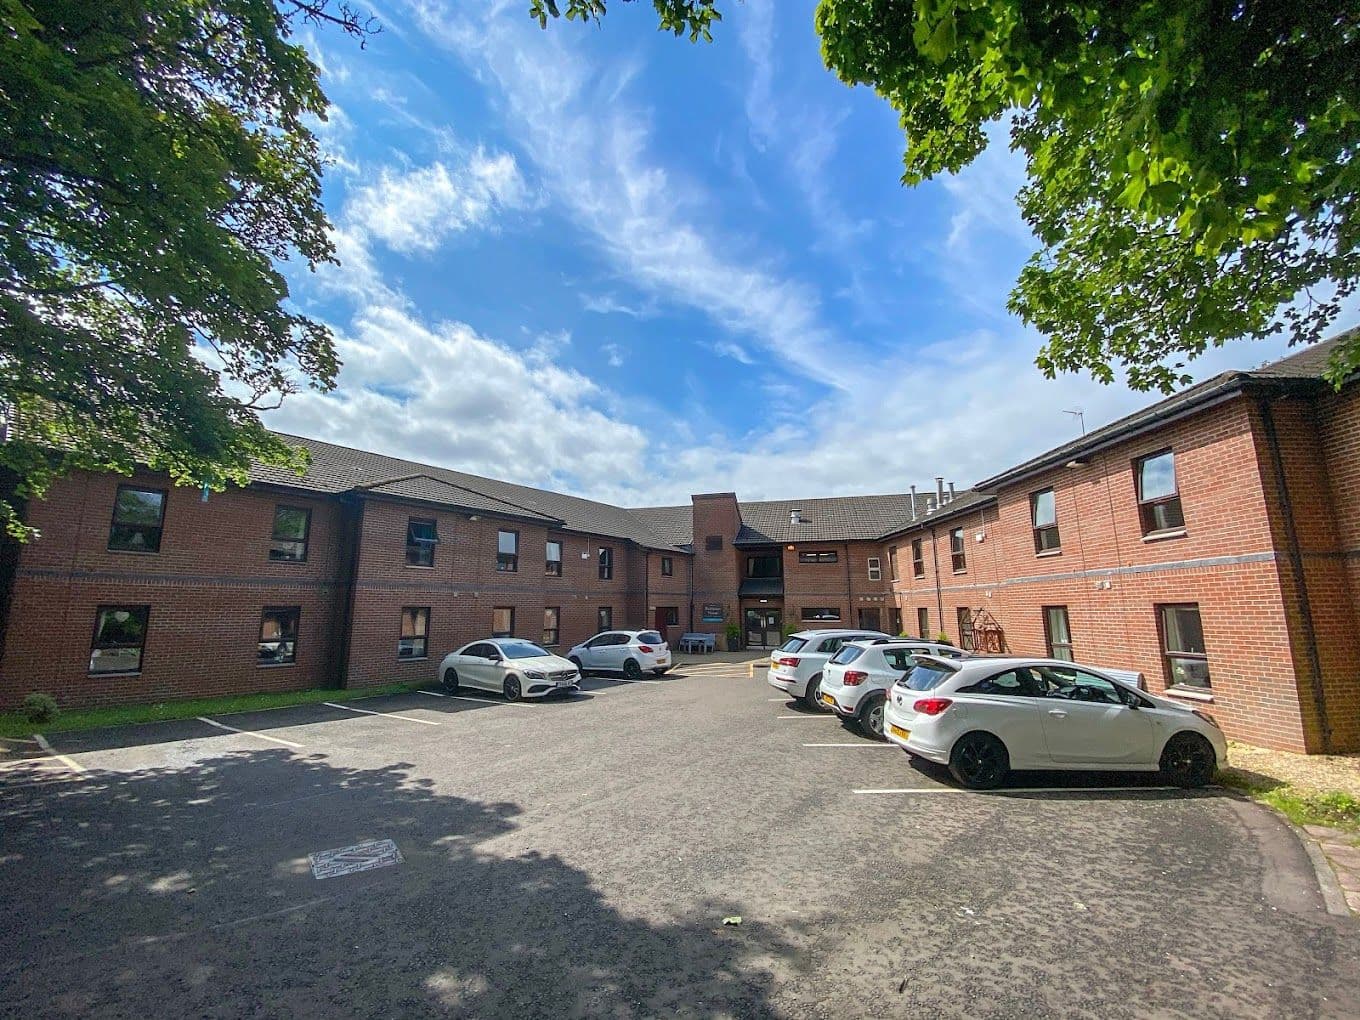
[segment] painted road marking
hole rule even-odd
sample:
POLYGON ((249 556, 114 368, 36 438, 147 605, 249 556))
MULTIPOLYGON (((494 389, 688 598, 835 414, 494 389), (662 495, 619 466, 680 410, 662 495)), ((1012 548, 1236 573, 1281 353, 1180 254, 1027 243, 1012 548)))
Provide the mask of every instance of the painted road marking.
POLYGON ((336 703, 322 702, 326 706, 350 712, 386 718, 393 718, 425 725, 440 726, 440 722, 420 719, 395 713, 380 712, 357 708, 336 703))
POLYGON ((28 766, 35 766, 41 769, 51 769, 61 766, 58 762, 48 756, 19 759, 0 763, 0 771, 28 766))
POLYGON ((414 693, 424 694, 429 696, 448 697, 450 696, 443 693, 425 690, 418 690, 414 693))
POLYGON ((769 702, 788 703, 796 700, 791 696, 785 696, 787 697, 773 698, 765 699, 769 702))
POLYGON ((951 787, 923 788, 854 789, 851 793, 868 795, 887 794, 988 794, 995 795, 1018 794, 1083 794, 1113 792, 1162 792, 1180 789, 1172 786, 1117 786, 1111 787, 1066 788, 1023 788, 988 790, 972 790, 951 787))
POLYGON ((390 839, 363 842, 353 846, 317 852, 308 855, 314 877, 318 880, 366 871, 401 863, 404 859, 394 842, 390 839))
POLYGON ((878 743, 858 742, 859 743, 805 743, 801 745, 805 747, 832 748, 857 748, 880 749, 892 749, 894 745, 882 743, 878 743))
POLYGON ((225 731, 249 736, 290 747, 300 748, 305 745, 295 742, 254 731, 237 728, 214 720, 207 717, 196 717, 198 721, 225 731))
POLYGON ((777 719, 804 719, 827 720, 835 720, 837 717, 829 713, 816 714, 806 713, 808 714, 786 715, 781 715, 774 717, 777 719))
POLYGON ((63 754, 58 753, 47 739, 40 733, 35 733, 34 737, 40 748, 46 752, 51 757, 61 762, 78 774, 85 774, 88 770, 73 759, 63 754))

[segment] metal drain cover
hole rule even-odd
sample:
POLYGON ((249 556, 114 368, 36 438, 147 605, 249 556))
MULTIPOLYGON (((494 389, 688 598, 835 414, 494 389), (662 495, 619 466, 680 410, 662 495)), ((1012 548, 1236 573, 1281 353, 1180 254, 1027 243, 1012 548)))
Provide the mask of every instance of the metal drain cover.
POLYGON ((316 852, 308 856, 313 875, 318 880, 371 870, 401 863, 404 859, 392 839, 365 842, 347 847, 316 852))

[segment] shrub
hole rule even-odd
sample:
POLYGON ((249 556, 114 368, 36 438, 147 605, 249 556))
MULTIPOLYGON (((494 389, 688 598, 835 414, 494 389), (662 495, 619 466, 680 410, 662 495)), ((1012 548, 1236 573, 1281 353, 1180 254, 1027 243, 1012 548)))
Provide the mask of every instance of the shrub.
POLYGON ((23 700, 20 707, 20 713, 29 722, 35 724, 42 724, 52 721, 58 714, 58 705, 50 695, 39 692, 34 692, 27 695, 23 700))
POLYGON ((941 632, 936 636, 936 643, 953 646, 953 643, 948 634, 941 632))

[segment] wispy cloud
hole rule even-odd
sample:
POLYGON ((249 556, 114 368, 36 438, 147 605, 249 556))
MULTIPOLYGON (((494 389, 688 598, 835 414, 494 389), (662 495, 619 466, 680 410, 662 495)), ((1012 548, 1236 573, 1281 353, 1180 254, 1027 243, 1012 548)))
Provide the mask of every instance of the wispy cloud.
POLYGON ((755 360, 745 348, 735 342, 719 340, 704 345, 720 356, 733 359, 745 365, 755 365, 755 360))
POLYGON ((652 300, 635 304, 630 304, 620 300, 614 294, 602 294, 596 295, 582 294, 581 299, 583 308, 587 311, 599 314, 621 314, 637 319, 648 319, 658 314, 657 304, 652 300))
POLYGON ((625 362, 624 352, 621 346, 616 343, 606 343, 600 347, 601 352, 605 357, 607 362, 610 366, 615 368, 622 367, 625 362))

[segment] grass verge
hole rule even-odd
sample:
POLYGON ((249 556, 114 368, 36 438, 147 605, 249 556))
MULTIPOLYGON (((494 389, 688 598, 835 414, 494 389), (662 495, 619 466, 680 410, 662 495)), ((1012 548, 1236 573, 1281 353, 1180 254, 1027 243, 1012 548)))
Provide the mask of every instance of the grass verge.
POLYGON ((1282 781, 1253 775, 1247 776, 1230 768, 1219 772, 1218 781, 1224 785, 1240 790, 1259 802, 1278 810, 1296 825, 1320 825, 1360 834, 1360 799, 1344 792, 1303 789, 1282 781))
POLYGON ((0 737, 30 737, 34 732, 51 733, 208 716, 225 715, 327 701, 340 702, 411 691, 416 684, 392 684, 379 687, 351 689, 313 689, 297 691, 260 693, 139 705, 77 710, 61 713, 52 721, 42 724, 31 723, 18 713, 0 714, 0 737))

